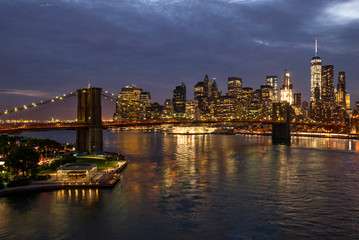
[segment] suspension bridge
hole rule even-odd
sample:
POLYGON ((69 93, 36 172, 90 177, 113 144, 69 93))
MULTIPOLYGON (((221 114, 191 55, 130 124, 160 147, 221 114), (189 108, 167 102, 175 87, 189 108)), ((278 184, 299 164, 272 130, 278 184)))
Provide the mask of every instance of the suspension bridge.
MULTIPOLYGON (((287 115, 283 120, 269 120, 251 119, 243 120, 237 119, 215 120, 178 120, 174 119, 166 120, 151 120, 129 121, 103 121, 102 116, 102 99, 115 103, 117 99, 115 95, 103 90, 100 88, 89 88, 80 89, 45 101, 36 102, 20 107, 0 112, 0 117, 11 115, 29 110, 38 108, 42 106, 56 103, 72 97, 77 97, 77 117, 75 120, 41 121, 37 120, 33 121, 28 120, 16 121, 1 121, 0 128, 0 133, 18 133, 26 131, 72 130, 76 130, 76 143, 77 151, 90 153, 103 151, 103 138, 102 131, 107 128, 139 126, 148 126, 170 124, 170 125, 187 124, 256 124, 263 124, 272 125, 272 136, 274 140, 281 140, 290 141, 290 125, 295 126, 304 126, 319 127, 329 129, 333 129, 338 132, 349 127, 343 124, 330 124, 316 123, 312 121, 300 122, 290 122, 288 107, 282 115, 287 115)), ((273 116, 272 119, 283 119, 273 116)))

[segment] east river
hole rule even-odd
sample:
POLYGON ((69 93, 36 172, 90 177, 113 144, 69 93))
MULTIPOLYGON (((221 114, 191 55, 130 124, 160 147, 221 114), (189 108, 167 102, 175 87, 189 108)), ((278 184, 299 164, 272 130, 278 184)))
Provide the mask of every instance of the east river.
MULTIPOLYGON (((126 156, 129 164, 122 174, 120 182, 112 189, 74 189, 32 194, 19 197, 0 198, 0 239, 305 239, 359 239, 359 142, 354 140, 314 138, 294 138, 290 147, 281 145, 277 146, 272 145, 270 137, 237 135, 171 135, 125 132, 115 132, 105 131, 104 136, 105 150, 119 152, 126 156)), ((75 134, 71 131, 28 133, 31 137, 51 138, 63 142, 75 142, 75 134)))

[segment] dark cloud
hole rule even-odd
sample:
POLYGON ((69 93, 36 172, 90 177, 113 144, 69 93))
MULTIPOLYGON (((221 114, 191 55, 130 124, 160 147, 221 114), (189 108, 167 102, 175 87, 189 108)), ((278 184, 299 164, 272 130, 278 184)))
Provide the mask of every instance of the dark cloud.
MULTIPOLYGON (((335 64, 335 70, 347 71, 348 89, 355 89, 359 87, 357 64, 359 49, 358 17, 349 10, 358 8, 356 1, 311 1, 277 0, 259 1, 211 0, 207 1, 191 0, 141 0, 137 1, 63 0, 26 0, 8 1, 2 0, 0 4, 0 76, 2 88, 36 90, 46 92, 66 93, 78 88, 86 87, 88 82, 118 93, 122 87, 134 83, 150 92, 154 100, 162 103, 165 98, 171 98, 174 87, 182 82, 186 82, 189 97, 193 97, 193 87, 197 81, 202 80, 205 73, 216 78, 222 91, 226 93, 226 80, 228 76, 236 75, 242 77, 245 86, 257 88, 264 83, 266 75, 281 74, 285 68, 292 73, 295 92, 303 92, 305 101, 309 99, 309 62, 314 53, 314 38, 319 37, 319 53, 325 64, 335 64), (347 14, 332 9, 346 10, 347 14)), ((8 96, 7 101, 26 104, 28 99, 17 96, 15 100, 8 96)), ((358 92, 351 91, 353 102, 359 98, 358 92)))

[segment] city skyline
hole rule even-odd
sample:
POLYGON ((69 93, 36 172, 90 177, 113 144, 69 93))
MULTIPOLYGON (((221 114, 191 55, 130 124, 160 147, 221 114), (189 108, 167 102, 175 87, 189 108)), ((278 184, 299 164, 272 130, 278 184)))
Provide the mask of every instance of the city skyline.
POLYGON ((193 87, 207 73, 212 81, 214 76, 221 92, 227 92, 227 77, 236 76, 243 79, 243 86, 258 89, 266 82, 266 76, 278 75, 278 88, 282 87, 281 78, 285 68, 290 73, 294 91, 303 93, 303 101, 309 101, 310 93, 310 60, 315 55, 314 40, 318 36, 318 54, 325 65, 334 65, 334 83, 336 87, 338 73, 342 71, 346 73, 347 88, 351 96, 352 108, 359 99, 358 62, 357 56, 359 49, 355 44, 359 37, 353 29, 358 25, 358 17, 348 10, 359 8, 355 1, 338 2, 301 2, 299 7, 294 1, 234 1, 218 0, 202 4, 191 1, 139 1, 135 4, 128 1, 103 3, 99 1, 35 1, 20 1, 2 1, 0 19, 4 34, 1 38, 0 56, 2 55, 0 76, 2 83, 0 98, 4 109, 38 100, 84 87, 90 82, 92 86, 96 86, 119 93, 121 88, 132 84, 151 92, 153 101, 163 104, 165 99, 172 98, 173 88, 183 82, 187 85, 187 99, 193 99, 193 87), (289 14, 288 10, 295 7, 296 12, 289 14), (271 11, 271 16, 266 15, 271 11))

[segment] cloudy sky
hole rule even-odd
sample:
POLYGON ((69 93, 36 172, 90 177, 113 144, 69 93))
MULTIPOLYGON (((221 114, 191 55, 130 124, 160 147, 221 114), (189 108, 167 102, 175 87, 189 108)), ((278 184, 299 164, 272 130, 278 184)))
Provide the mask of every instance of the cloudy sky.
POLYGON ((347 76, 347 87, 354 103, 359 97, 359 1, 355 0, 300 0, 106 0, 0 0, 0 110, 26 104, 86 87, 88 83, 115 93, 120 92, 121 87, 132 84, 151 92, 152 99, 162 104, 166 98, 171 98, 174 87, 184 82, 187 86, 187 97, 193 99, 193 87, 207 72, 210 78, 216 77, 220 89, 224 94, 227 90, 227 76, 242 76, 244 86, 256 89, 265 83, 266 75, 282 75, 285 68, 291 73, 295 92, 302 92, 304 100, 309 100, 310 72, 310 60, 314 54, 314 38, 318 37, 318 54, 323 60, 323 64, 334 64, 336 87, 338 71, 345 71, 347 76))

